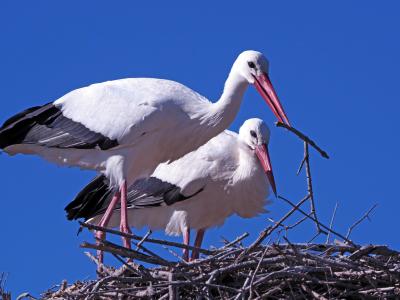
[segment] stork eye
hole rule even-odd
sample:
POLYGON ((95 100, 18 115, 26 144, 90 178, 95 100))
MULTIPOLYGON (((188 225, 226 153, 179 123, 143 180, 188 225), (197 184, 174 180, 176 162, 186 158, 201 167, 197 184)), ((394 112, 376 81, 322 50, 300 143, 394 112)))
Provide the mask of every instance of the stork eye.
POLYGON ((255 64, 252 62, 248 62, 248 65, 249 67, 254 69, 255 68, 256 68, 255 64))
POLYGON ((252 137, 257 138, 257 135, 255 131, 251 130, 250 129, 250 134, 252 137))

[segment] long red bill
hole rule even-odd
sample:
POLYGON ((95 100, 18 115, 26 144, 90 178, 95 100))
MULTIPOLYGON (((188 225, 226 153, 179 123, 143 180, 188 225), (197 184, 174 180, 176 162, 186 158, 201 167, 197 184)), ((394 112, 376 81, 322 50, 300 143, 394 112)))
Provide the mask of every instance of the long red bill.
POLYGON ((290 123, 277 95, 273 86, 269 78, 268 74, 264 73, 258 76, 254 76, 255 80, 255 86, 257 90, 264 99, 271 109, 280 122, 284 123, 290 126, 290 123))
POLYGON ((277 193, 276 190, 276 186, 273 174, 272 167, 269 155, 268 149, 266 144, 264 144, 256 146, 255 150, 256 154, 260 161, 265 171, 272 189, 276 197, 277 193))

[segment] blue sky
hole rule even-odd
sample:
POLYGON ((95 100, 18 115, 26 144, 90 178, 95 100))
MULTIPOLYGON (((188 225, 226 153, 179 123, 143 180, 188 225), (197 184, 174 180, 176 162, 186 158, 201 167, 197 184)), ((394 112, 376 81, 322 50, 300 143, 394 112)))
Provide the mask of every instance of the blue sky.
MULTIPOLYGON (((263 52, 270 61, 270 76, 293 125, 313 137, 331 156, 330 160, 321 159, 313 150, 311 159, 317 208, 322 220, 328 223, 334 204, 340 202, 335 224, 337 229, 343 232, 373 204, 379 203, 371 222, 365 222, 354 231, 353 239, 360 243, 387 244, 399 250, 400 242, 397 232, 400 203, 397 189, 400 145, 398 134, 400 48, 398 11, 400 4, 395 1, 265 1, 205 1, 195 3, 187 1, 90 1, 1 1, 0 6, 0 122, 24 108, 53 101, 70 90, 96 82, 128 77, 156 77, 172 79, 185 84, 213 100, 218 99, 228 72, 235 58, 242 50, 253 49, 263 52)), ((7 287, 16 295, 27 290, 36 295, 64 279, 71 281, 93 277, 95 269, 79 247, 80 241, 92 239, 88 232, 76 237, 77 224, 66 220, 63 208, 95 173, 74 169, 60 168, 35 157, 0 155, 1 174, 0 223, 2 242, 0 249, 0 270, 8 273, 7 287)), ((305 195, 304 176, 296 176, 295 172, 302 155, 302 144, 289 133, 281 129, 272 128, 270 152, 279 193, 295 201, 305 195)), ((248 230, 253 240, 268 223, 267 216, 278 219, 289 207, 275 199, 269 214, 253 220, 230 219, 225 226, 206 235, 205 245, 219 245, 221 235, 232 238, 248 230)), ((236 130, 246 118, 261 117, 272 127, 274 117, 254 89, 249 88, 240 112, 231 128, 236 130)), ((305 241, 312 236, 313 225, 305 225, 289 235, 293 241, 305 241)))

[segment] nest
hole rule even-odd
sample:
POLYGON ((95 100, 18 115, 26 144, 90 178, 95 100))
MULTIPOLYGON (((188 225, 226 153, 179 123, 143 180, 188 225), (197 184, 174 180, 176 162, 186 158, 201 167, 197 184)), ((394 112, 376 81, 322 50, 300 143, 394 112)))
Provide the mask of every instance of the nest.
POLYGON ((43 299, 279 299, 285 298, 296 299, 335 299, 396 298, 400 297, 400 253, 385 246, 370 245, 362 247, 343 244, 295 244, 291 243, 262 245, 253 244, 245 248, 239 243, 243 236, 219 249, 211 250, 212 254, 202 259, 191 262, 173 262, 162 259, 160 267, 148 268, 136 263, 139 258, 147 262, 160 260, 157 256, 146 255, 134 250, 129 250, 109 242, 102 245, 104 249, 116 256, 122 255, 136 259, 135 263, 126 263, 119 269, 113 269, 102 266, 104 270, 98 280, 79 282, 69 285, 64 282, 61 286, 42 295, 43 299))

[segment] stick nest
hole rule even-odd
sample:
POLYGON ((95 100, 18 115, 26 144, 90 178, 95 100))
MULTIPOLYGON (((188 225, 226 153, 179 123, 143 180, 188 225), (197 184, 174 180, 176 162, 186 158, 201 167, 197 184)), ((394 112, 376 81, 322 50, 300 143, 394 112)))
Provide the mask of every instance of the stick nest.
MULTIPOLYGON (((64 282, 56 291, 49 291, 42 295, 44 299, 267 299, 297 298, 308 299, 341 299, 393 298, 400 297, 400 253, 383 246, 370 245, 362 247, 339 244, 280 244, 260 245, 252 249, 236 243, 213 251, 215 253, 193 262, 167 262, 165 266, 149 268, 133 263, 126 264, 121 268, 116 270, 105 268, 100 278, 94 281, 80 282, 68 285, 64 282)), ((108 243, 109 250, 117 254, 119 246, 108 243)))

